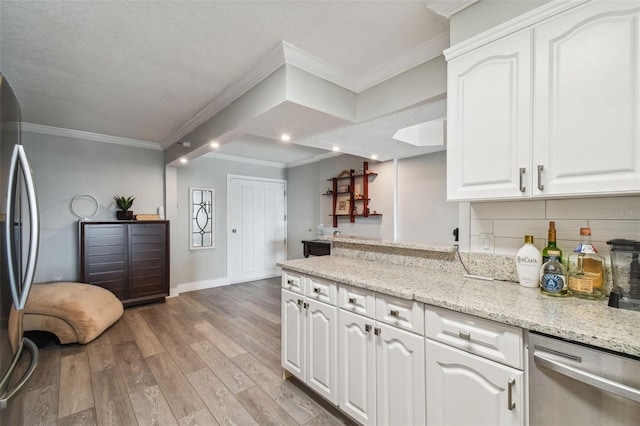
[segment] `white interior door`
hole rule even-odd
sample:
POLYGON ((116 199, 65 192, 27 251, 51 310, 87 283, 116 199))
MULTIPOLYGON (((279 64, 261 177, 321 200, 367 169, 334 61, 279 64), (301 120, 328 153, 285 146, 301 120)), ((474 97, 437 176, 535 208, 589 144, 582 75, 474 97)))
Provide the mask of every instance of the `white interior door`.
POLYGON ((264 179, 250 177, 229 175, 227 183, 227 223, 227 277, 231 283, 242 282, 279 275, 279 270, 275 263, 286 258, 286 182, 282 180, 264 179))

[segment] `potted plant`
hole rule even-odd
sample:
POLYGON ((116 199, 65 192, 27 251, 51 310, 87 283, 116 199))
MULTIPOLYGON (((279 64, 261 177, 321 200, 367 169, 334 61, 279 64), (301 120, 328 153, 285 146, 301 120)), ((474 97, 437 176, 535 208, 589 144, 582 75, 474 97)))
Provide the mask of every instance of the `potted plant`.
POLYGON ((127 197, 116 195, 113 197, 116 204, 120 210, 116 212, 118 220, 133 220, 133 211, 129 211, 136 197, 131 196, 127 197))

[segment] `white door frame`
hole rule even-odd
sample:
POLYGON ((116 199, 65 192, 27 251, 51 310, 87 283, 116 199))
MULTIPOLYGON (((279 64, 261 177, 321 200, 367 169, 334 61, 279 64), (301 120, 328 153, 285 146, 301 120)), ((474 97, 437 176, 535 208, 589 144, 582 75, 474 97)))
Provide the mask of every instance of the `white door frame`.
MULTIPOLYGON (((230 194, 229 187, 232 179, 239 179, 251 181, 263 182, 282 183, 284 186, 284 213, 285 217, 284 236, 285 239, 284 244, 284 253, 286 259, 288 242, 287 233, 288 224, 287 201, 287 181, 283 179, 279 179, 259 177, 243 175, 227 174, 227 179, 226 220, 225 234, 226 242, 226 278, 231 283, 236 283, 229 280, 230 260, 230 247, 228 235, 230 224, 230 213, 229 208, 230 202, 230 194)), ((281 268, 277 267, 277 271, 281 274, 281 268)))

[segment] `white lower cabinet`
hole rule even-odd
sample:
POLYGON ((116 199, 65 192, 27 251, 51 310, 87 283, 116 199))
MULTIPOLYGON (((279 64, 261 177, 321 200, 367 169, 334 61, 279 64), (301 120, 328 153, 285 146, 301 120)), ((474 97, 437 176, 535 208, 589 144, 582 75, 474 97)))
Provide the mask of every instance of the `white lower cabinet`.
POLYGON ((524 372, 439 343, 426 339, 427 413, 427 425, 468 425, 479 426, 524 425, 524 372))
POLYGON ((311 388, 332 403, 337 404, 337 307, 308 298, 298 293, 282 289, 282 367, 303 381, 311 388))
POLYGON ((425 423, 425 385, 424 340, 422 336, 416 335, 356 314, 340 310, 339 315, 339 407, 356 420, 366 425, 405 425, 417 425, 425 423))

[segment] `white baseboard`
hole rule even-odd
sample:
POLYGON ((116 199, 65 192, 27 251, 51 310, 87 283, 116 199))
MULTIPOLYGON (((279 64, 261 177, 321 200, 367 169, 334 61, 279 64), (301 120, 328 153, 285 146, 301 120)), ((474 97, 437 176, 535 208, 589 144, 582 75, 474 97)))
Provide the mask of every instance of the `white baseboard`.
POLYGON ((175 297, 182 293, 192 291, 200 290, 217 287, 224 286, 231 284, 231 282, 226 278, 222 278, 211 280, 206 280, 193 282, 183 283, 180 284, 176 287, 170 289, 170 293, 169 297, 175 297))

